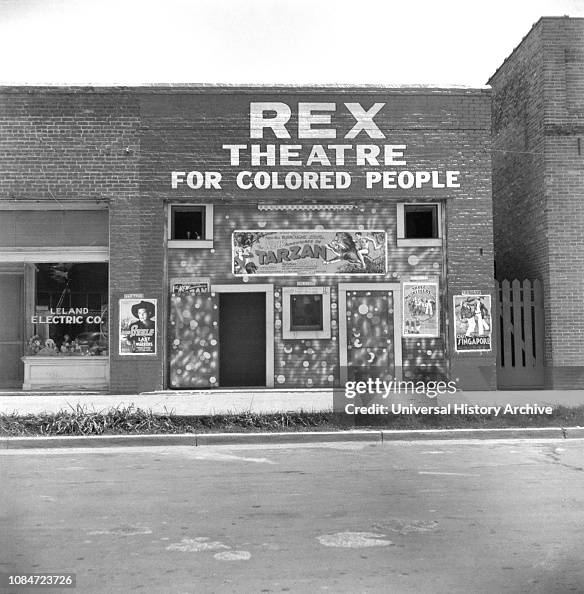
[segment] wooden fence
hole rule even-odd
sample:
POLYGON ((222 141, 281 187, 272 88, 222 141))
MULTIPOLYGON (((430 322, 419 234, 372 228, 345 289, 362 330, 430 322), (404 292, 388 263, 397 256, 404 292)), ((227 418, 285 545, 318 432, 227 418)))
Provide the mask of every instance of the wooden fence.
POLYGON ((540 281, 516 280, 510 282, 505 280, 498 284, 498 316, 499 324, 497 358, 498 389, 519 389, 540 388, 544 386, 544 323, 543 288, 540 281))

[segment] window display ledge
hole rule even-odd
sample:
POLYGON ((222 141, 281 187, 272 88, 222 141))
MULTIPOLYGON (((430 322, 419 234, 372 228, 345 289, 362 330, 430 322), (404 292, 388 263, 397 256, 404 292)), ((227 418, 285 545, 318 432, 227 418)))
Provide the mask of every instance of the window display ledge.
POLYGON ((75 356, 52 356, 35 355, 21 357, 24 364, 24 377, 23 390, 48 389, 52 390, 75 389, 107 389, 109 385, 109 356, 87 356, 83 357, 75 356))

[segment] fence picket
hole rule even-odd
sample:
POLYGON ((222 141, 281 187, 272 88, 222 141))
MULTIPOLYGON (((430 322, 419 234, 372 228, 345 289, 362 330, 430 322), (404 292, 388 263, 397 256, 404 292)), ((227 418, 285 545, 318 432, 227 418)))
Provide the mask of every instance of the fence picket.
POLYGON ((532 283, 528 280, 523 280, 523 300, 524 322, 524 333, 525 355, 525 367, 530 368, 535 367, 536 363, 534 351, 532 317, 532 309, 534 306, 534 302, 532 292, 532 283))
POLYGON ((508 280, 504 280, 501 284, 501 309, 503 322, 502 326, 503 330, 502 344, 503 348, 502 358, 504 368, 512 368, 511 329, 511 313, 510 284, 508 280))
POLYGON ((501 281, 498 293, 499 327, 500 335, 499 339, 500 351, 497 358, 497 366, 498 388, 503 389, 527 389, 543 387, 544 383, 544 321, 543 288, 540 280, 519 282, 516 278, 511 283, 507 280, 501 281))
POLYGON ((514 347, 514 367, 518 368, 523 367, 523 354, 524 346, 522 332, 522 313, 523 305, 521 295, 521 284, 519 280, 515 279, 512 283, 512 299, 514 347))

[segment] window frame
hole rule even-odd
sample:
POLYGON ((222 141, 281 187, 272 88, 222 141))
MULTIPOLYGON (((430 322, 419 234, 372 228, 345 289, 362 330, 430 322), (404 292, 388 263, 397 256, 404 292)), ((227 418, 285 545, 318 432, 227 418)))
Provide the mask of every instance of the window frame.
POLYGON ((213 205, 200 203, 169 203, 167 206, 167 244, 169 248, 213 248, 213 205), (195 207, 204 209, 204 214, 205 220, 204 227, 205 237, 200 239, 182 239, 180 240, 172 239, 173 221, 173 208, 184 208, 186 207, 195 207))
POLYGON ((406 202, 397 204, 397 247, 424 246, 429 246, 438 247, 442 246, 443 239, 442 218, 442 204, 439 202, 406 202), (405 238, 405 231, 406 227, 405 218, 406 206, 431 206, 436 208, 437 238, 405 238))
POLYGON ((287 340, 302 339, 331 339, 331 310, 330 287, 326 286, 317 287, 313 286, 299 286, 295 287, 282 287, 282 327, 283 339, 287 340), (291 295, 320 295, 322 299, 322 330, 291 330, 291 295))

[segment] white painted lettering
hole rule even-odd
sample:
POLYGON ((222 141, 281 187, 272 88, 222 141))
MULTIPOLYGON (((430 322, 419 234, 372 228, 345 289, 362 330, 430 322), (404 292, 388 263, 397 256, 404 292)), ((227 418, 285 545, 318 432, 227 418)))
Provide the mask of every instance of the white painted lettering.
POLYGON ((380 152, 380 147, 376 145, 356 145, 356 160, 358 166, 367 165, 378 166, 379 164, 377 157, 380 152))
POLYGON ((336 130, 333 128, 321 128, 313 129, 313 125, 331 125, 331 114, 318 114, 312 112, 323 111, 335 111, 336 107, 335 103, 304 103, 300 102, 298 105, 298 138, 336 138, 336 130))
POLYGON ((458 188, 460 187, 460 183, 458 181, 458 176, 460 175, 460 171, 447 171, 446 174, 446 187, 451 188, 458 188))
POLYGON ((322 145, 313 145, 309 156, 305 165, 309 166, 315 164, 326 166, 330 166, 331 164, 329 159, 322 145))
POLYGON ((271 129, 276 138, 287 139, 292 138, 284 125, 289 121, 291 115, 291 109, 287 104, 280 102, 250 102, 250 138, 264 138, 264 128, 271 129), (265 113, 275 112, 275 116, 271 117, 265 117, 265 113))
POLYGON ((384 161, 385 165, 406 165, 406 160, 397 160, 398 157, 403 157, 405 151, 407 147, 406 145, 384 145, 384 161))
POLYGON ((350 139, 355 138, 362 130, 371 138, 385 138, 385 136, 372 119, 385 105, 385 103, 375 103, 369 110, 365 111, 363 107, 358 103, 345 103, 345 105, 349 111, 355 118, 357 121, 353 127, 344 137, 350 139))
POLYGON ((276 145, 270 144, 266 145, 265 151, 261 151, 261 145, 252 144, 251 147, 251 166, 258 166, 262 165, 262 158, 265 158, 265 165, 270 166, 274 166, 276 163, 276 145))
POLYGON ((225 150, 230 150, 230 165, 240 165, 240 151, 247 149, 247 145, 243 144, 239 144, 229 145, 226 144, 221 147, 225 150))
POLYGON ((177 189, 179 183, 183 183, 186 172, 182 171, 172 171, 171 174, 171 185, 172 189, 177 189))
POLYGON ((302 161, 298 159, 299 155, 299 151, 302 149, 302 145, 284 145, 286 144, 280 146, 280 165, 285 166, 298 166, 302 165, 302 161))

